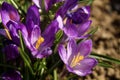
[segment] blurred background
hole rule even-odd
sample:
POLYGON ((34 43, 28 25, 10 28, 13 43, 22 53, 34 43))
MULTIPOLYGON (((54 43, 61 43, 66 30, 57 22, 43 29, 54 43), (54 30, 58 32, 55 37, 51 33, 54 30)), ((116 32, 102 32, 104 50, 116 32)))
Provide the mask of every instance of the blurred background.
MULTIPOLYGON (((92 25, 92 27, 94 27, 98 26, 98 31, 92 36, 93 42, 93 51, 99 54, 105 55, 118 59, 120 59, 120 0, 94 0, 92 5, 91 8, 92 6, 91 10, 92 8, 91 17, 92 22, 93 20, 92 25)), ((87 76, 82 79, 79 80, 120 80, 120 65, 114 65, 114 67, 112 68, 105 68, 98 66, 97 66, 91 75, 87 76)))

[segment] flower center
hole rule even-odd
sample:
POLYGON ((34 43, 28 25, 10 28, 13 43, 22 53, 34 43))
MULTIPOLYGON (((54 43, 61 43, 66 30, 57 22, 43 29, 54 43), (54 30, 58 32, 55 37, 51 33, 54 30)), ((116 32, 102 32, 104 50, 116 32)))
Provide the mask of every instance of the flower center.
POLYGON ((78 63, 79 64, 80 61, 84 59, 84 56, 81 56, 79 52, 76 56, 74 56, 70 65, 71 67, 75 67, 78 63))
POLYGON ((36 42, 36 46, 35 44, 36 49, 38 49, 40 45, 44 42, 44 38, 43 37, 39 37, 37 41, 36 42))

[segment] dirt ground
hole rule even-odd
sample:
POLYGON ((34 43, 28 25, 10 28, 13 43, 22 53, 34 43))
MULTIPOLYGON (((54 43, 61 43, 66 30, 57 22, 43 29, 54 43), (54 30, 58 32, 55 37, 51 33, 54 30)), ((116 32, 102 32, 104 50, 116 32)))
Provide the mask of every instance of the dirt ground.
MULTIPOLYGON (((96 32, 92 38, 93 38, 93 51, 99 53, 97 54, 107 55, 117 59, 120 59, 120 0, 95 0, 92 5, 92 7, 91 20, 93 21, 92 26, 94 27, 99 26, 99 28, 97 32, 96 32)), ((82 80, 120 80, 120 65, 118 65, 113 68, 105 68, 98 66, 97 66, 91 75, 87 76, 83 79, 79 79, 82 80)))

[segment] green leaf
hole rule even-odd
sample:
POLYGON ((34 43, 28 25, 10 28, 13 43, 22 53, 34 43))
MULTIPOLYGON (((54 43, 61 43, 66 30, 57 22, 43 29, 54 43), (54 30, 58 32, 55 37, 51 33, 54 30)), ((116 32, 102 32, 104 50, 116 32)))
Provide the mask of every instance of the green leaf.
POLYGON ((103 61, 101 62, 100 63, 99 61, 98 66, 109 68, 112 68, 113 66, 112 65, 107 63, 103 61))
POLYGON ((57 43, 60 42, 61 39, 63 35, 63 31, 61 30, 60 30, 56 33, 55 42, 53 43, 57 43))
POLYGON ((98 54, 94 53, 90 54, 90 57, 97 58, 95 59, 107 61, 112 63, 119 64, 120 64, 120 60, 118 59, 112 58, 108 56, 98 54))
POLYGON ((92 4, 94 0, 79 0, 80 3, 85 3, 87 5, 91 5, 92 4))
POLYGON ((18 49, 23 60, 26 65, 29 69, 31 73, 31 74, 35 74, 34 73, 30 64, 30 63, 24 55, 24 50, 23 52, 21 48, 18 48, 18 49))
POLYGON ((93 35, 98 29, 98 27, 95 27, 95 28, 91 30, 88 34, 93 35))

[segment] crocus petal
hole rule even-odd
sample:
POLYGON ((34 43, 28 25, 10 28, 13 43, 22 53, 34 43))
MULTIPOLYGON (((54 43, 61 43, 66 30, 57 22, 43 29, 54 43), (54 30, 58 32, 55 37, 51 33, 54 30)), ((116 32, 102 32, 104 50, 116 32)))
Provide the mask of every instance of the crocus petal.
POLYGON ((44 41, 45 40, 42 45, 43 46, 47 46, 51 47, 55 39, 55 35, 58 30, 58 26, 59 24, 57 20, 52 21, 51 23, 45 30, 42 34, 42 37, 44 37, 44 41))
POLYGON ((67 14, 68 17, 71 18, 73 23, 79 24, 84 22, 87 21, 90 16, 90 6, 85 6, 87 7, 83 7, 76 10, 78 11, 72 12, 67 14))
POLYGON ((78 53, 77 52, 77 43, 76 45, 75 40, 71 39, 71 41, 70 39, 67 45, 67 57, 66 57, 68 61, 68 62, 71 61, 72 57, 73 59, 74 54, 78 53), (69 59, 70 60, 68 60, 68 59, 69 59))
POLYGON ((3 51, 5 54, 6 59, 9 60, 16 59, 19 55, 18 47, 14 44, 12 44, 5 46, 5 48, 3 50, 3 51))
POLYGON ((11 71, 8 71, 2 74, 2 80, 22 80, 21 75, 19 71, 9 70, 11 71))
POLYGON ((62 5, 58 11, 57 11, 56 15, 59 15, 63 17, 66 15, 67 11, 73 8, 77 5, 78 0, 65 0, 65 4, 64 2, 63 7, 62 5))
POLYGON ((29 28, 30 25, 28 23, 30 22, 28 21, 33 21, 34 25, 38 25, 39 27, 40 21, 40 17, 39 10, 35 5, 31 5, 33 6, 30 6, 27 12, 26 24, 28 25, 27 27, 29 28))
POLYGON ((7 36, 6 31, 5 29, 0 29, 0 35, 4 36, 4 37, 8 38, 8 34, 7 36))
POLYGON ((78 32, 77 28, 74 24, 68 23, 67 23, 65 27, 63 29, 65 33, 69 38, 73 38, 78 37, 78 32))
POLYGON ((80 76, 84 76, 91 73, 93 71, 91 71, 94 66, 96 66, 97 62, 96 59, 92 58, 85 58, 84 60, 80 61, 80 63, 78 65, 71 69, 69 67, 69 71, 74 73, 80 76))
POLYGON ((1 12, 1 16, 3 24, 6 25, 9 20, 12 20, 18 22, 20 19, 20 17, 16 9, 11 5, 6 2, 3 2, 1 12))
POLYGON ((67 64, 67 57, 66 59, 67 55, 66 50, 64 46, 61 44, 58 46, 58 50, 60 57, 65 64, 67 64))
POLYGON ((90 27, 90 26, 92 22, 93 21, 89 20, 79 25, 78 26, 79 36, 83 35, 90 27))
POLYGON ((18 32, 18 30, 20 26, 19 27, 18 23, 11 21, 10 21, 6 24, 9 31, 12 39, 15 43, 19 45, 20 43, 18 32))
POLYGON ((80 55, 84 56, 88 56, 90 53, 92 49, 92 40, 86 40, 81 42, 80 42, 78 46, 78 50, 80 53, 80 55))
POLYGON ((48 56, 52 54, 52 51, 50 47, 48 47, 38 50, 32 51, 32 55, 36 58, 39 58, 40 59, 48 56))
POLYGON ((31 51, 35 50, 36 49, 32 46, 34 45, 31 45, 31 36, 27 35, 29 34, 26 28, 23 24, 20 24, 20 30, 22 33, 23 38, 26 45, 31 51))
POLYGON ((41 35, 41 31, 39 27, 40 26, 35 25, 31 33, 31 39, 30 39, 32 44, 34 45, 34 44, 38 39, 41 35))
POLYGON ((59 14, 56 19, 59 24, 58 27, 61 29, 63 29, 64 25, 63 27, 63 21, 61 16, 59 14))
POLYGON ((36 5, 36 6, 40 8, 40 6, 41 0, 32 0, 36 5))

